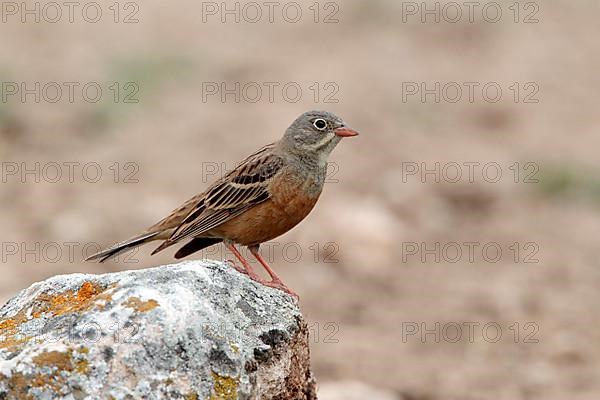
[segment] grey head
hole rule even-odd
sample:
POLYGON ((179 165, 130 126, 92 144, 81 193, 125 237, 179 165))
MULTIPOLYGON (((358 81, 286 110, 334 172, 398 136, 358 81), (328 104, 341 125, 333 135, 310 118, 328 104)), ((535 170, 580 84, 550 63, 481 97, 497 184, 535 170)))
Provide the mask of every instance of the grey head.
POLYGON ((286 131, 280 143, 281 145, 289 154, 297 156, 303 159, 313 159, 320 165, 325 165, 328 157, 331 152, 343 137, 355 136, 359 133, 347 126, 343 119, 332 113, 325 111, 308 111, 299 116, 289 127, 286 131))

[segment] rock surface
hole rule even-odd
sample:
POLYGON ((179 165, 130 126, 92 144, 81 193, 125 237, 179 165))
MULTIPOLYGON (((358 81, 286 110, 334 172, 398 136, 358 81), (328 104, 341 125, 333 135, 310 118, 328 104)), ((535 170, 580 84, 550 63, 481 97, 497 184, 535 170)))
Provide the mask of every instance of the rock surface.
POLYGON ((316 399, 314 381, 309 366, 308 329, 294 300, 283 292, 256 284, 226 264, 209 261, 189 261, 150 269, 99 275, 74 274, 54 277, 25 289, 0 309, 0 399, 239 399, 316 399))

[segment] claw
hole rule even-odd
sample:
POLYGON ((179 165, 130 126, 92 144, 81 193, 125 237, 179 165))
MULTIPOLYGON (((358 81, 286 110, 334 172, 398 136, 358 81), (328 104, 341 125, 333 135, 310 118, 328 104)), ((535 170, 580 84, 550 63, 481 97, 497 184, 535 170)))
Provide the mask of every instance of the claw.
POLYGON ((266 286, 280 290, 290 295, 297 301, 299 301, 299 295, 292 290, 280 281, 279 282, 275 281, 266 281, 262 280, 260 283, 266 286))
POLYGON ((233 260, 229 259, 225 261, 232 265, 232 267, 242 274, 248 275, 248 273, 246 269, 237 265, 233 260))

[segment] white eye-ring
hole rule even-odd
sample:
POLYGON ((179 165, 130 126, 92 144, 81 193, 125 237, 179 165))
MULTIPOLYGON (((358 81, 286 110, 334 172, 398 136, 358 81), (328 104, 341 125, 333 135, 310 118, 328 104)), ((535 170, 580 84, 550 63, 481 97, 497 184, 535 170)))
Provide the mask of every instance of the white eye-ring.
POLYGON ((325 129, 327 126, 327 124, 325 120, 321 119, 317 119, 313 121, 313 126, 319 130, 325 130, 325 129))

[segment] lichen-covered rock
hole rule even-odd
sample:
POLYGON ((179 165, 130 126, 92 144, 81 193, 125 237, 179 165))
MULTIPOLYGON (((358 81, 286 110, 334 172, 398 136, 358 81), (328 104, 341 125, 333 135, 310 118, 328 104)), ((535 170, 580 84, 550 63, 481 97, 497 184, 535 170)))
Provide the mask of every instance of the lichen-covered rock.
POLYGON ((308 330, 295 301, 283 292, 257 284, 224 263, 205 261, 190 261, 156 268, 100 275, 77 274, 54 277, 25 289, 0 309, 0 399, 308 399, 316 399, 314 382, 309 366, 308 330))

